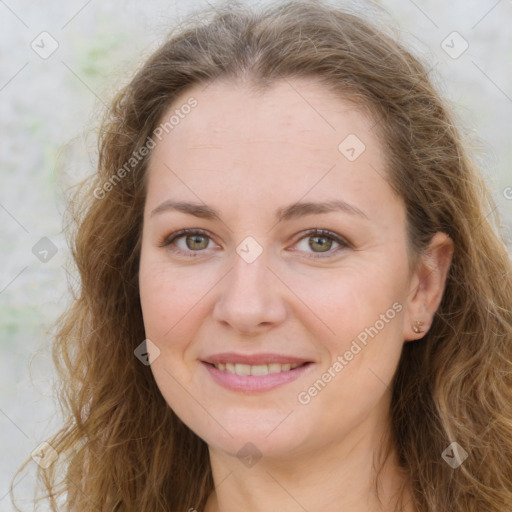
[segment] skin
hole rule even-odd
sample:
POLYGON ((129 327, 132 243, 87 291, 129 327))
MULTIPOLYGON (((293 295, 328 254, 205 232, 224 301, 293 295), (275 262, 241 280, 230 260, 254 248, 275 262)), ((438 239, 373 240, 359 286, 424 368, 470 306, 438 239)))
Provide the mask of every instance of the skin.
POLYGON ((412 330, 413 320, 420 320, 427 331, 441 299, 453 248, 450 238, 439 232, 428 250, 411 273, 407 262, 405 208, 385 179, 385 157, 373 121, 349 103, 337 97, 312 80, 281 80, 264 94, 253 92, 246 84, 222 82, 194 86, 175 99, 169 114, 193 96, 199 105, 157 143, 151 154, 144 218, 140 268, 140 292, 146 335, 160 351, 153 350, 151 369, 163 397, 184 423, 208 444, 216 489, 208 501, 206 512, 257 511, 393 511, 391 497, 405 481, 392 452, 379 479, 380 503, 374 493, 372 468, 389 430, 390 386, 404 342, 424 337, 412 330), (271 352, 302 357, 314 363, 304 375, 269 392, 245 393, 225 389, 215 382, 199 361, 218 352, 258 353, 271 352), (402 308, 307 405, 297 399, 349 348, 354 339, 397 302, 402 308), (365 216, 343 211, 314 214, 277 222, 275 212, 299 201, 325 201, 340 198, 361 210, 365 216), (220 221, 171 210, 151 215, 152 210, 168 199, 203 203, 219 211, 220 221), (349 134, 355 134, 367 147, 352 163, 337 148, 349 134), (204 229, 209 235, 196 244, 185 236, 162 248, 159 241, 184 228, 204 229), (255 261, 248 263, 235 250, 248 235, 254 238, 264 250, 255 261), (331 231, 350 241, 345 247, 327 238, 327 251, 322 253, 317 236, 306 231, 317 228, 331 231), (249 467, 236 454, 249 442, 257 463, 249 467))

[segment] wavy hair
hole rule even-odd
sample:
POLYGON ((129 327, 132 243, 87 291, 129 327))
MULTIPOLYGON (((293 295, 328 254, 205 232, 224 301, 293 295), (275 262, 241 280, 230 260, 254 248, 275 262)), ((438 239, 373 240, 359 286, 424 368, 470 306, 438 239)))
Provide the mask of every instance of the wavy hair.
POLYGON ((408 478, 413 504, 418 512, 459 512, 501 512, 512 509, 512 268, 496 213, 490 215, 493 201, 480 174, 465 149, 463 136, 456 128, 452 113, 435 89, 426 66, 386 30, 356 13, 318 1, 293 1, 256 9, 236 2, 206 10, 175 29, 114 98, 100 128, 98 171, 80 184, 70 201, 72 228, 69 233, 71 250, 80 278, 80 288, 55 326, 54 361, 61 378, 60 397, 66 423, 49 441, 60 457, 47 469, 37 469, 45 494, 55 512, 60 498, 68 511, 171 512, 203 508, 213 487, 207 444, 182 423, 163 399, 150 370, 134 356, 134 350, 145 337, 138 288, 138 272, 148 156, 144 156, 98 200, 98 191, 145 145, 176 96, 193 85, 240 79, 261 90, 284 78, 312 78, 372 114, 387 158, 387 180, 405 204, 411 263, 417 261, 436 232, 444 232, 452 238, 455 249, 442 301, 429 331, 420 342, 405 343, 393 383, 392 407, 392 445, 408 478), (440 455, 454 441, 469 453, 463 465, 453 470, 440 455))

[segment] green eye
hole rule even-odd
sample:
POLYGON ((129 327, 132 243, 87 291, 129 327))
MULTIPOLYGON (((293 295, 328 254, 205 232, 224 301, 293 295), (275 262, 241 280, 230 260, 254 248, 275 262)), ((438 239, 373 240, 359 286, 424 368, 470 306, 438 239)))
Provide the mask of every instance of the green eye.
POLYGON ((310 254, 309 258, 323 258, 328 257, 336 253, 345 248, 351 247, 350 243, 342 237, 333 232, 326 230, 314 229, 307 233, 304 237, 300 239, 297 245, 299 249, 310 254), (339 245, 332 250, 331 249, 333 248, 333 244, 339 245), (308 241, 307 245, 303 245, 306 240, 308 241))
POLYGON ((188 255, 193 257, 199 255, 194 253, 199 253, 207 248, 211 239, 204 230, 187 229, 185 230, 181 230, 164 239, 159 245, 161 247, 168 247, 172 252, 184 254, 190 253, 188 255), (183 238, 185 241, 185 247, 180 246, 177 242, 183 238))
MULTIPOLYGON (((345 248, 352 247, 350 243, 342 237, 333 232, 326 230, 314 229, 311 230, 297 242, 296 246, 298 246, 300 251, 308 253, 310 258, 326 258, 336 253, 345 248), (338 246, 333 248, 333 244, 338 246)), ((208 248, 212 240, 208 233, 202 230, 194 229, 185 229, 174 233, 160 242, 159 247, 167 247, 173 252, 183 255, 194 257, 199 256, 201 252, 208 248), (184 246, 177 243, 182 239, 186 240, 184 246)))
POLYGON ((333 244, 333 240, 327 237, 323 236, 316 235, 309 238, 309 247, 314 250, 319 249, 319 252, 326 252, 331 248, 333 244))
POLYGON ((195 250, 206 249, 209 243, 209 239, 205 236, 201 235, 187 235, 178 238, 185 238, 186 242, 187 248, 191 250, 195 250))

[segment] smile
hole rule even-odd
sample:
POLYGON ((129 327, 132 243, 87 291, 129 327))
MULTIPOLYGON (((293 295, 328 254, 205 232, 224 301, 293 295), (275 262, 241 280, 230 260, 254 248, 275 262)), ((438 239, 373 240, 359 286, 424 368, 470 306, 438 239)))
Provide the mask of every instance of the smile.
POLYGON ((210 362, 202 361, 202 366, 206 369, 209 376, 215 383, 228 390, 237 392, 248 393, 259 393, 269 391, 289 383, 301 377, 307 372, 309 373, 316 364, 309 362, 280 363, 274 362, 266 364, 253 364, 230 362, 210 362))
POLYGON ((219 370, 242 376, 260 376, 284 372, 292 370, 308 363, 283 363, 285 364, 276 363, 252 365, 239 363, 219 363, 212 365, 219 370))

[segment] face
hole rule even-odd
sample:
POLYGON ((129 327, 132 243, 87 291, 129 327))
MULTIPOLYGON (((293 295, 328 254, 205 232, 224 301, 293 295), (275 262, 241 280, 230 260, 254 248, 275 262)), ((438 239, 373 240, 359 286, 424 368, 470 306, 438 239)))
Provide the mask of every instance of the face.
POLYGON ((404 317, 409 289, 404 206, 385 180, 385 157, 373 121, 356 108, 310 80, 280 81, 263 95, 239 84, 218 82, 189 89, 174 102, 165 119, 193 97, 198 104, 160 138, 151 154, 144 218, 140 268, 140 295, 153 375, 165 400, 186 425, 216 450, 235 455, 248 442, 267 457, 292 456, 335 445, 344 436, 359 436, 362 431, 377 434, 387 422, 390 399, 390 385, 404 342, 404 317))

